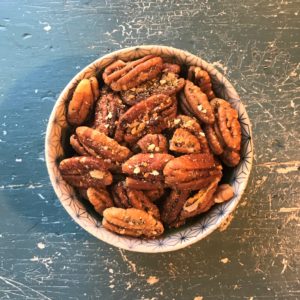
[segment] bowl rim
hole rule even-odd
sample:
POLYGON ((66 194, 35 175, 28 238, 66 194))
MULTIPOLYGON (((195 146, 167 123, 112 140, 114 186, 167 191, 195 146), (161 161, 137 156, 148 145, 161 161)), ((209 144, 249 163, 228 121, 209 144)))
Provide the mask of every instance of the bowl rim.
MULTIPOLYGON (((58 185, 55 184, 55 175, 52 166, 53 162, 50 162, 50 157, 49 153, 50 149, 50 135, 58 106, 64 101, 63 96, 70 90, 77 78, 81 78, 92 68, 99 62, 109 58, 116 57, 120 54, 128 53, 139 50, 146 50, 150 51, 155 48, 163 50, 168 50, 178 52, 201 61, 206 69, 214 70, 217 75, 222 76, 224 85, 232 90, 236 95, 237 99, 240 99, 234 87, 222 73, 212 65, 204 60, 200 57, 184 50, 168 46, 153 44, 155 45, 138 45, 136 46, 123 48, 109 53, 96 59, 90 63, 80 71, 73 76, 59 95, 54 105, 49 118, 46 131, 45 142, 45 157, 47 169, 50 178, 51 184, 60 202, 65 209, 74 221, 84 229, 98 239, 106 243, 116 247, 135 252, 150 253, 157 253, 175 251, 191 245, 201 240, 206 237, 218 228, 236 208, 247 186, 251 172, 253 161, 253 155, 254 151, 252 133, 252 125, 245 108, 245 116, 249 126, 249 142, 251 149, 248 159, 249 165, 249 169, 246 177, 243 181, 243 186, 237 195, 237 200, 229 207, 224 216, 219 218, 217 222, 202 234, 183 243, 179 243, 176 245, 167 246, 163 248, 159 248, 137 247, 138 248, 131 247, 121 242, 121 240, 128 237, 119 236, 116 240, 110 239, 109 235, 117 235, 107 231, 108 237, 103 235, 100 237, 95 228, 88 226, 80 219, 75 217, 73 209, 61 200, 58 185)), ((240 101, 241 105, 244 107, 243 103, 240 101)), ((144 55, 140 55, 141 58, 144 55)))

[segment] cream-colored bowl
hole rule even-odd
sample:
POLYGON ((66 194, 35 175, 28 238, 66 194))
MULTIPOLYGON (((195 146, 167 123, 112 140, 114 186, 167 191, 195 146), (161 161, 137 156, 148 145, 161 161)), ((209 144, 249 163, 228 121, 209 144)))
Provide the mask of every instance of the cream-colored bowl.
POLYGON ((246 110, 233 86, 220 72, 211 65, 200 58, 188 52, 170 47, 164 46, 151 45, 128 48, 113 52, 96 60, 79 72, 67 85, 58 98, 52 111, 48 124, 45 145, 45 153, 47 166, 51 182, 56 193, 63 206, 74 220, 84 229, 99 239, 114 246, 133 251, 154 253, 171 251, 181 249, 202 239, 218 228, 221 224, 235 208, 240 200, 248 182, 253 158, 253 148, 251 132, 251 125, 246 110), (225 180, 234 187, 235 196, 228 202, 214 206, 211 210, 194 221, 189 223, 183 227, 175 230, 168 230, 160 238, 153 240, 144 240, 116 235, 103 228, 101 224, 101 217, 94 213, 91 207, 79 199, 73 188, 63 180, 58 169, 59 162, 68 155, 68 140, 70 131, 66 119, 66 103, 80 79, 91 77, 101 71, 105 66, 118 59, 129 61, 143 56, 151 54, 169 58, 183 66, 195 65, 201 67, 209 73, 212 79, 214 89, 218 97, 228 100, 233 107, 237 109, 242 129, 242 141, 241 160, 238 166, 233 169, 225 170, 225 180))

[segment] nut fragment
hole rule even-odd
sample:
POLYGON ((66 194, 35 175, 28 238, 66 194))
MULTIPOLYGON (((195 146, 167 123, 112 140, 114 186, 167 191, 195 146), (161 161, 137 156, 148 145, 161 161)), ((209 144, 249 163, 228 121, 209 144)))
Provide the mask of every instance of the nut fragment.
POLYGON ((59 168, 62 176, 70 185, 81 188, 98 187, 102 187, 106 185, 110 185, 112 182, 112 177, 111 173, 107 169, 107 165, 102 159, 93 157, 88 157, 83 156, 79 157, 74 157, 66 159, 60 162, 59 168))
POLYGON ((163 65, 162 72, 168 73, 172 73, 179 74, 181 70, 181 69, 180 65, 171 63, 166 63, 166 61, 163 65))
POLYGON ((222 203, 227 201, 231 199, 234 195, 234 191, 232 187, 228 184, 222 184, 218 186, 213 196, 213 201, 216 203, 222 203))
POLYGON ((93 107, 95 99, 99 93, 99 89, 97 80, 94 76, 90 79, 85 79, 81 80, 74 91, 72 98, 68 106, 67 118, 68 122, 72 125, 80 125, 84 123, 87 119, 93 107))
POLYGON ((131 208, 125 209, 112 207, 107 209, 103 213, 104 217, 102 223, 105 228, 118 234, 124 235, 135 236, 133 237, 144 236, 150 238, 160 236, 164 231, 162 223, 154 218, 152 215, 144 211, 135 208, 131 208))
POLYGON ((120 60, 117 61, 110 65, 104 70, 103 77, 104 82, 111 87, 112 90, 116 91, 127 90, 133 88, 137 86, 143 82, 155 78, 162 69, 163 63, 162 59, 160 57, 156 57, 152 55, 148 55, 140 59, 126 63, 120 60))
POLYGON ((167 145, 167 141, 164 135, 160 134, 147 134, 137 142, 137 144, 142 151, 142 153, 166 153, 168 152, 167 145))
POLYGON ((164 194, 164 189, 162 188, 157 188, 153 190, 147 190, 143 191, 147 197, 148 197, 150 201, 154 202, 161 198, 164 194))
POLYGON ((103 211, 107 208, 115 206, 114 205, 109 193, 108 193, 106 189, 102 188, 103 189, 96 189, 92 187, 91 187, 86 190, 87 195, 87 198, 89 201, 94 207, 95 211, 99 213, 101 215, 103 215, 103 211))
POLYGON ((74 150, 80 155, 85 156, 89 156, 89 154, 84 148, 79 141, 76 135, 77 134, 74 134, 70 136, 70 143, 74 150))

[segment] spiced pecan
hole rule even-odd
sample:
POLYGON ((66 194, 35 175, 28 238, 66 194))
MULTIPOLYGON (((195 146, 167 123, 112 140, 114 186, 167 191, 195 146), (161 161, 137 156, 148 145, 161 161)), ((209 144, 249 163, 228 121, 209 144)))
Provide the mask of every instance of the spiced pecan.
POLYGON ((179 74, 181 72, 181 68, 180 65, 171 63, 164 62, 166 63, 163 63, 162 73, 163 72, 168 73, 172 73, 179 74))
POLYGON ((167 141, 164 135, 160 134, 147 134, 137 142, 137 144, 143 153, 166 153, 168 152, 168 148, 167 141))
POLYGON ((129 188, 126 186, 124 181, 115 185, 112 192, 113 194, 114 201, 117 207, 126 208, 130 208, 132 207, 143 210, 154 216, 157 220, 158 219, 160 218, 160 214, 157 206, 150 201, 143 191, 129 188))
POLYGON ((211 79, 207 71, 203 70, 199 67, 193 66, 191 66, 188 71, 188 79, 201 88, 201 89, 207 96, 209 100, 210 100, 216 97, 215 96, 212 86, 211 79))
POLYGON ((120 60, 117 61, 105 68, 103 75, 103 79, 106 84, 110 86, 112 90, 116 91, 127 90, 137 86, 143 82, 150 80, 156 77, 161 71, 163 66, 163 62, 160 57, 156 57, 152 55, 148 55, 140 59, 126 63, 120 60))
POLYGON ((161 198, 164 194, 164 192, 165 192, 163 188, 155 188, 157 189, 149 190, 145 190, 143 191, 145 195, 149 198, 150 201, 154 202, 161 198))
POLYGON ((79 157, 74 157, 62 160, 59 166, 59 169, 64 180, 66 180, 70 185, 81 188, 98 187, 102 187, 106 185, 110 185, 112 182, 112 177, 111 173, 107 169, 107 165, 102 159, 94 157, 89 157, 81 156, 79 157))
POLYGON ((202 92, 200 88, 192 83, 191 81, 187 80, 184 89, 184 93, 181 93, 181 103, 183 103, 183 108, 188 110, 191 113, 199 120, 204 123, 210 124, 214 124, 215 119, 212 108, 207 98, 206 94, 202 92))
POLYGON ((234 191, 232 187, 228 184, 222 184, 218 186, 214 194, 213 195, 213 201, 216 203, 222 203, 227 201, 231 199, 234 195, 234 191))
POLYGON ((74 134, 70 136, 70 143, 73 148, 79 155, 84 156, 89 156, 89 153, 87 152, 79 141, 76 134, 74 134))
POLYGON ((115 135, 115 139, 119 142, 124 141, 130 144, 132 144, 139 140, 141 137, 148 133, 159 133, 164 130, 167 126, 168 121, 176 116, 177 106, 176 99, 162 94, 154 95, 149 98, 138 103, 129 109, 120 118, 116 131, 115 135))
POLYGON ((114 135, 117 124, 120 117, 125 111, 126 107, 125 106, 118 95, 114 93, 103 93, 97 102, 95 108, 95 117, 93 125, 93 128, 101 132, 110 137, 113 137, 114 135))
POLYGON ((112 207, 107 209, 102 213, 104 217, 102 223, 105 228, 118 234, 132 236, 136 237, 143 236, 149 238, 156 237, 162 234, 164 230, 162 223, 156 219, 150 214, 144 211, 135 208, 131 208, 125 209, 112 207))
POLYGON ((163 73, 161 77, 157 78, 147 81, 140 85, 136 87, 126 91, 121 91, 121 97, 124 102, 129 105, 133 105, 146 99, 153 95, 159 94, 172 95, 176 94, 178 92, 183 89, 185 82, 184 78, 179 78, 177 74, 169 72, 170 73, 163 73))
POLYGON ((102 188, 102 189, 90 187, 91 188, 88 188, 86 192, 88 201, 94 206, 95 211, 101 215, 103 215, 103 211, 107 208, 115 206, 114 205, 109 193, 108 192, 105 188, 102 188))
POLYGON ((185 155, 175 158, 171 160, 166 164, 164 168, 163 173, 165 177, 165 183, 169 186, 175 189, 190 190, 197 190, 202 188, 206 186, 216 179, 222 176, 221 166, 217 166, 213 156, 205 153, 206 154, 193 154, 185 155))
POLYGON ((78 138, 80 142, 88 153, 93 156, 97 156, 101 157, 105 159, 110 159, 112 162, 121 163, 127 159, 131 155, 131 151, 126 147, 121 145, 117 142, 104 134, 94 129, 87 127, 81 126, 76 129, 76 133, 78 138))
POLYGON ((234 167, 238 165, 240 161, 240 155, 239 151, 231 150, 227 148, 226 148, 222 154, 221 153, 220 157, 224 164, 230 167, 234 167))
POLYGON ((188 154, 191 153, 199 153, 201 148, 200 143, 196 136, 195 136, 187 130, 185 129, 179 128, 177 129, 176 129, 171 140, 170 141, 170 150, 180 153, 188 154))
POLYGON ((92 110, 94 102, 99 95, 99 88, 97 80, 94 76, 90 79, 85 79, 81 80, 75 89, 71 100, 68 105, 67 119, 70 125, 74 125, 78 125, 77 126, 82 124, 86 121, 92 110))
POLYGON ((189 191, 183 190, 172 190, 170 194, 165 200, 162 207, 161 214, 161 218, 164 224, 170 225, 171 224, 176 221, 182 209, 182 208, 186 201, 189 196, 189 191))
POLYGON ((164 183, 161 181, 155 181, 153 182, 147 181, 144 179, 139 179, 130 177, 126 177, 125 183, 127 187, 138 190, 148 191, 148 190, 150 191, 158 189, 163 189, 164 187, 164 183))

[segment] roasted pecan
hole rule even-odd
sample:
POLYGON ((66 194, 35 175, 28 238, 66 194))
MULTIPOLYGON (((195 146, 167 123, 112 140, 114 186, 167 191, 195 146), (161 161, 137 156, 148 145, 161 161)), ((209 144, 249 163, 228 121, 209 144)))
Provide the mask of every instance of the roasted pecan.
POLYGON ((129 105, 133 105, 146 99, 153 95, 162 94, 169 95, 173 95, 180 91, 184 87, 185 81, 183 78, 179 78, 177 74, 173 73, 163 73, 162 77, 153 79, 145 82, 138 86, 129 90, 121 92, 121 97, 124 102, 129 105))
POLYGON ((147 181, 152 183, 159 182, 163 182, 164 178, 162 170, 169 161, 173 159, 173 156, 165 153, 158 153, 152 154, 144 153, 140 153, 133 156, 126 161, 122 166, 122 171, 127 174, 134 178, 147 181))
POLYGON ((138 103, 132 107, 125 113, 121 116, 117 127, 115 135, 115 139, 119 142, 123 140, 129 144, 133 144, 143 136, 148 133, 159 133, 167 127, 168 121, 176 116, 177 106, 176 99, 173 98, 166 95, 161 94, 159 95, 154 95, 145 100, 138 103))
POLYGON ((92 187, 91 187, 87 189, 87 198, 89 201, 94 207, 95 211, 101 215, 103 215, 103 211, 107 208, 115 206, 114 205, 109 193, 108 193, 106 189, 102 188, 103 189, 96 189, 92 187))
POLYGON ((240 155, 239 151, 231 150, 227 148, 223 152, 220 157, 224 164, 230 167, 234 167, 238 165, 240 161, 240 155))
POLYGON ((79 141, 76 135, 77 134, 74 134, 70 136, 70 143, 73 148, 79 155, 84 156, 89 156, 89 154, 84 148, 79 141))
POLYGON ((185 155, 175 158, 167 163, 164 168, 163 173, 165 176, 165 183, 169 186, 175 189, 186 190, 197 190, 202 188, 206 186, 216 179, 222 176, 221 166, 217 166, 213 156, 205 153, 206 154, 193 154, 185 155))
POLYGON ((212 86, 211 79, 207 71, 203 70, 199 67, 191 66, 188 71, 188 79, 201 88, 201 89, 207 96, 209 100, 210 100, 216 97, 212 89, 212 86))
POLYGON ((201 189, 193 196, 187 199, 183 206, 179 216, 179 219, 184 220, 191 217, 198 215, 207 211, 213 206, 215 202, 214 203, 213 195, 217 188, 217 185, 221 177, 219 177, 214 180, 207 186, 201 189))
POLYGON ((93 156, 97 156, 101 157, 105 159, 109 159, 113 162, 120 163, 124 161, 131 155, 131 151, 126 147, 119 144, 114 140, 108 137, 103 133, 91 128, 82 126, 76 129, 76 133, 78 138, 80 142, 88 153, 93 156))
POLYGON ((96 104, 95 109, 95 117, 94 121, 93 128, 101 132, 110 137, 113 137, 114 135, 117 124, 120 117, 125 111, 125 106, 118 95, 114 93, 104 93, 99 99, 96 104))
POLYGON ((176 221, 182 209, 182 208, 186 201, 189 195, 189 191, 183 190, 172 190, 170 194, 165 200, 162 207, 161 214, 161 218, 164 224, 168 224, 169 225, 176 221))
POLYGON ((227 201, 231 199, 234 195, 234 191, 232 187, 228 184, 222 184, 218 186, 214 194, 213 195, 213 201, 216 203, 222 203, 227 201))
POLYGON ((225 144, 221 134, 219 133, 219 129, 217 124, 216 123, 212 125, 210 125, 206 124, 203 128, 204 130, 211 149, 214 154, 219 155, 223 153, 224 152, 225 144))
POLYGON ((206 94, 204 94, 198 86, 194 85, 191 81, 187 80, 184 89, 184 93, 181 93, 181 103, 183 103, 183 109, 187 109, 198 119, 203 123, 212 124, 214 123, 215 119, 212 108, 207 98, 206 94))
POLYGON ((162 72, 168 73, 172 73, 179 74, 181 70, 181 69, 180 65, 171 63, 166 63, 166 61, 163 65, 162 72))
POLYGON ((148 55, 140 59, 126 63, 120 60, 117 61, 108 66, 104 71, 103 75, 103 79, 106 84, 110 86, 112 90, 116 91, 127 90, 137 86, 146 81, 155 78, 161 71, 163 66, 163 62, 160 57, 156 57, 152 55, 148 55))
POLYGON ((200 148, 201 153, 206 153, 210 152, 207 140, 205 134, 202 129, 200 125, 196 119, 188 116, 183 115, 179 115, 174 119, 173 119, 169 122, 168 127, 173 129, 180 128, 184 129, 188 131, 198 138, 201 147, 200 148))
POLYGON ((126 186, 124 181, 115 185, 112 192, 113 194, 114 201, 117 207, 124 208, 130 208, 132 207, 143 210, 154 216, 157 219, 161 218, 160 217, 159 211, 156 205, 152 203, 143 191, 129 188, 126 186))
POLYGON ((105 228, 118 234, 124 235, 135 236, 133 237, 144 236, 149 238, 156 237, 162 234, 164 230, 162 223, 156 219, 150 214, 144 211, 135 208, 131 208, 125 209, 112 207, 107 209, 102 213, 104 217, 102 223, 105 228))
POLYGON ((89 157, 82 156, 78 157, 74 157, 66 159, 60 162, 59 168, 62 176, 70 185, 81 188, 98 187, 102 187, 106 185, 110 185, 112 182, 112 177, 111 173, 107 169, 107 165, 102 159, 94 157, 89 157))
POLYGON ((80 81, 76 88, 74 92, 71 100, 68 106, 67 118, 68 122, 72 125, 80 125, 84 123, 87 119, 89 115, 92 110, 94 102, 99 95, 99 88, 97 80, 94 76, 90 79, 84 79, 80 81))
POLYGON ((151 182, 144 179, 139 179, 130 177, 126 177, 125 183, 127 187, 138 190, 148 191, 148 190, 150 191, 158 189, 163 189, 164 187, 164 183, 160 181, 151 182))
POLYGON ((145 195, 149 198, 150 201, 154 202, 161 198, 164 194, 164 192, 165 192, 163 188, 155 188, 157 189, 149 190, 145 190, 143 191, 145 195))
POLYGON ((200 143, 197 137, 195 136, 187 130, 185 129, 179 128, 177 129, 176 129, 171 140, 170 141, 170 150, 180 153, 188 154, 191 153, 199 153, 201 148, 200 143))
POLYGON ((166 153, 168 152, 168 148, 167 141, 164 135, 160 134, 147 134, 137 142, 137 144, 143 153, 166 153))

